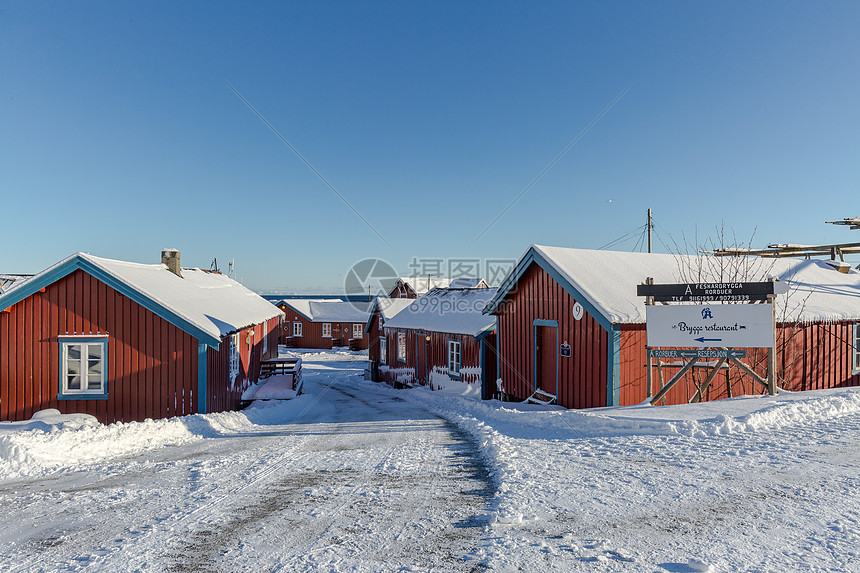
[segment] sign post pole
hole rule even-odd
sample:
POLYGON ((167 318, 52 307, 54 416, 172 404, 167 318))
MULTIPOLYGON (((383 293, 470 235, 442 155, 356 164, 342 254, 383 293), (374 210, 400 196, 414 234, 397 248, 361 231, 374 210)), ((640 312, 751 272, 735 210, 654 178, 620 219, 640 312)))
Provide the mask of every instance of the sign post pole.
POLYGON ((773 342, 769 350, 768 361, 768 391, 769 395, 774 396, 777 394, 776 385, 776 312, 775 295, 769 295, 769 300, 771 307, 773 319, 773 330, 774 334, 773 338, 773 342))
MULTIPOLYGON (((646 388, 647 396, 651 396, 653 389, 652 360, 651 353, 650 354, 651 347, 646 343, 646 354, 647 358, 646 373, 646 388)), ((645 302, 646 306, 654 305, 653 297, 647 296, 645 302)), ((654 281, 653 277, 646 277, 646 284, 653 285, 654 281)), ((650 209, 649 214, 650 216, 650 209)))

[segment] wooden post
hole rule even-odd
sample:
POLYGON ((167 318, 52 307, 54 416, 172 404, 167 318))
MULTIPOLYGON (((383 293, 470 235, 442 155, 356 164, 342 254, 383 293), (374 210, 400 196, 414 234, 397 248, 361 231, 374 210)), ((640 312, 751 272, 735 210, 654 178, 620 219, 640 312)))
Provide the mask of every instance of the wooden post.
POLYGON ((773 340, 771 348, 769 349, 768 362, 768 394, 774 397, 777 393, 776 384, 776 316, 775 295, 770 295, 768 296, 772 309, 773 331, 773 340))
POLYGON ((650 404, 653 405, 665 396, 672 387, 693 367, 698 360, 698 357, 693 357, 671 380, 651 399, 650 404))
POLYGON ((727 395, 728 399, 733 397, 732 392, 731 382, 730 369, 726 369, 726 383, 727 395))
POLYGON ((646 345, 646 354, 647 358, 646 371, 646 396, 649 397, 652 395, 652 390, 653 386, 652 381, 652 359, 649 353, 651 349, 650 347, 646 345))
MULTIPOLYGON (((651 397, 653 389, 652 372, 652 358, 649 352, 651 347, 647 345, 647 339, 646 342, 646 355, 647 359, 646 374, 646 397, 651 397)), ((645 303, 646 307, 655 304, 652 296, 647 296, 645 303)), ((646 277, 646 284, 653 285, 654 281, 653 277, 646 277)), ((650 216, 650 209, 649 211, 649 218, 650 216)), ((650 251, 650 245, 649 247, 649 253, 650 251)))

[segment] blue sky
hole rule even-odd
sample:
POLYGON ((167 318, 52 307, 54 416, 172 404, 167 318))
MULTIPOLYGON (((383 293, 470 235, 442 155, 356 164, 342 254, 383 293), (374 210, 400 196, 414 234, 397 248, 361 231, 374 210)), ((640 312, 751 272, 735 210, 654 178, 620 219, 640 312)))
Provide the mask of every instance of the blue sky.
POLYGON ((412 259, 516 259, 533 243, 595 249, 631 233, 618 250, 633 250, 650 206, 657 226, 656 250, 665 251, 661 241, 704 240, 722 225, 742 243, 860 241, 860 233, 823 222, 856 215, 860 170, 860 74, 860 2, 485 2, 275 2, 271 3, 35 2, 0 2, 0 178, 4 246, 0 251, 0 272, 37 272, 76 251, 140 262, 157 261, 162 247, 179 248, 188 267, 235 259, 238 278, 256 290, 337 291, 352 263, 368 257, 381 257, 408 275, 412 259), (478 241, 474 238, 628 86, 625 95, 478 241), (368 221, 384 240, 350 210, 231 90, 230 84, 368 221))

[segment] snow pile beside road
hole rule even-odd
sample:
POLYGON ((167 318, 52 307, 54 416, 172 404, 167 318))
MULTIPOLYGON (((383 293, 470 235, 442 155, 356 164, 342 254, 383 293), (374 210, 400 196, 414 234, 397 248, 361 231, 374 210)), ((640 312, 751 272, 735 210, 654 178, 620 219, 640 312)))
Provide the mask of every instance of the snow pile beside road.
POLYGON ((44 475, 51 472, 68 471, 119 456, 131 456, 155 449, 185 444, 194 441, 257 430, 258 426, 290 422, 305 404, 301 398, 288 403, 274 403, 255 405, 242 412, 227 412, 105 425, 100 424, 94 417, 84 414, 63 415, 54 410, 37 413, 30 422, 0 422, 0 480, 28 476, 44 475))
POLYGON ((860 523, 855 468, 857 435, 860 430, 860 387, 795 393, 782 391, 778 396, 747 396, 701 404, 664 407, 646 405, 573 411, 551 406, 479 401, 420 388, 395 392, 409 402, 417 402, 465 429, 479 446, 498 490, 487 516, 492 530, 485 550, 493 567, 502 570, 530 570, 536 562, 556 571, 584 570, 595 564, 632 570, 668 569, 680 571, 783 570, 855 570, 860 556, 853 548, 859 537, 843 523, 860 523), (834 548, 816 551, 820 545, 834 548))
POLYGON ((544 439, 566 439, 642 435, 662 436, 678 435, 693 436, 766 431, 811 421, 817 421, 860 412, 860 388, 851 388, 797 393, 782 391, 776 396, 745 396, 706 403, 664 407, 644 404, 626 407, 597 408, 586 410, 568 410, 555 406, 479 400, 480 393, 435 392, 419 387, 406 394, 412 400, 424 403, 438 413, 476 421, 491 426, 496 432, 517 437, 532 437, 544 439))

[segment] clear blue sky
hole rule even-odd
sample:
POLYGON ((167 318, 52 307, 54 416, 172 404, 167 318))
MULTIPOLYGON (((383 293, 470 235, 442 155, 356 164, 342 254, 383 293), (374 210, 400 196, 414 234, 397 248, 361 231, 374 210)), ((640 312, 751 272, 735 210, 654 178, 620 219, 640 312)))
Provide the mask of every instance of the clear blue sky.
POLYGON ((633 232, 617 249, 632 251, 649 206, 662 240, 711 236, 722 223, 742 242, 823 242, 860 241, 860 233, 823 222, 860 214, 860 59, 860 2, 260 2, 0 2, 0 179, 2 234, 0 272, 37 272, 76 251, 135 261, 158 261, 161 247, 180 248, 184 265, 206 267, 235 258, 238 276, 253 289, 337 290, 352 262, 368 257, 384 258, 406 275, 412 258, 518 258, 531 243, 596 248, 633 232), (628 92, 476 243, 473 239, 627 86, 628 92), (228 81, 391 243, 378 238, 236 95, 228 81))

